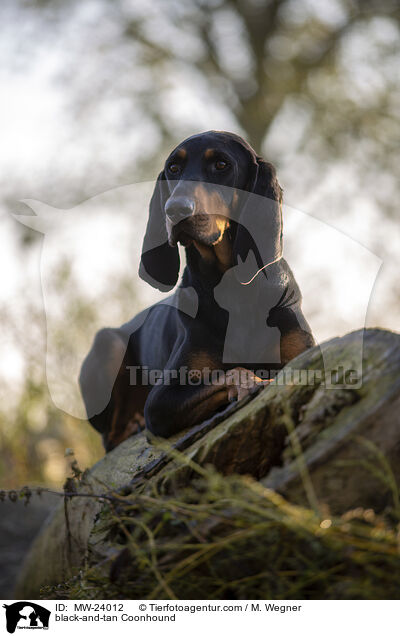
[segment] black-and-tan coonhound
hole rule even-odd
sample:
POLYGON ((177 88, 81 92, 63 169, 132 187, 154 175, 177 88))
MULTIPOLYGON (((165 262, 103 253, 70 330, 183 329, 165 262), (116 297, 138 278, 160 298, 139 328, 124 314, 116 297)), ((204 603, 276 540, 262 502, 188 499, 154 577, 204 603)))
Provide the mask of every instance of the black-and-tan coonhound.
POLYGON ((301 311, 301 295, 290 268, 282 256, 282 193, 273 165, 263 160, 241 137, 231 133, 210 131, 187 138, 173 150, 158 178, 151 201, 149 219, 143 245, 139 274, 145 280, 162 291, 171 291, 177 283, 180 269, 178 243, 186 248, 186 264, 180 284, 171 296, 146 310, 119 328, 106 328, 97 333, 92 348, 83 364, 79 381, 90 422, 102 434, 106 451, 111 449, 144 426, 156 436, 166 437, 203 421, 235 399, 240 399, 259 384, 268 382, 268 374, 315 344, 309 327, 301 311))

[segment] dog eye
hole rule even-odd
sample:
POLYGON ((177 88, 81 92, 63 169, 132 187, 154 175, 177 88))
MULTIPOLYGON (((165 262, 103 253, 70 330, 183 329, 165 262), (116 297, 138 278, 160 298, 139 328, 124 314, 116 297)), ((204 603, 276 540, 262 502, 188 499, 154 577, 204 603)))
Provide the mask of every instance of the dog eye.
POLYGON ((174 163, 173 163, 168 166, 169 173, 170 171, 172 174, 176 174, 179 173, 180 170, 180 166, 178 164, 174 163))
POLYGON ((219 160, 215 162, 215 168, 220 171, 225 169, 229 166, 228 162, 221 160, 219 160))

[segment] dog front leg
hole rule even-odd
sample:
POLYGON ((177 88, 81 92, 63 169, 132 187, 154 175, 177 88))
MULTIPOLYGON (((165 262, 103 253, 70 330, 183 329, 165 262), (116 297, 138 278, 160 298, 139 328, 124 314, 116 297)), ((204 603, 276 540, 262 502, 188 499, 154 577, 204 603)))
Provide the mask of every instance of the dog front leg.
POLYGON ((217 411, 235 400, 240 400, 253 391, 269 382, 260 379, 247 369, 236 368, 224 373, 220 373, 217 379, 212 383, 193 386, 188 384, 160 385, 153 387, 146 402, 144 414, 147 428, 153 435, 166 438, 179 432, 188 427, 194 426, 214 415, 217 411))

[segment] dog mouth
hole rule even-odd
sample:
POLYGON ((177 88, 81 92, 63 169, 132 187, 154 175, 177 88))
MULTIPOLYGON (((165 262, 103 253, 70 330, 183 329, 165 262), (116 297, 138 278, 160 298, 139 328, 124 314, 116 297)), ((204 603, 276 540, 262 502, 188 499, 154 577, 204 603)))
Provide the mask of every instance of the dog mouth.
POLYGON ((186 248, 194 242, 198 242, 210 246, 216 243, 221 237, 221 230, 215 227, 212 221, 208 215, 203 215, 199 214, 183 220, 173 227, 170 233, 169 241, 172 246, 176 246, 179 242, 186 248))
POLYGON ((188 227, 186 221, 182 221, 172 228, 170 239, 170 243, 175 246, 179 243, 183 245, 184 247, 188 247, 196 238, 194 234, 193 228, 188 227))

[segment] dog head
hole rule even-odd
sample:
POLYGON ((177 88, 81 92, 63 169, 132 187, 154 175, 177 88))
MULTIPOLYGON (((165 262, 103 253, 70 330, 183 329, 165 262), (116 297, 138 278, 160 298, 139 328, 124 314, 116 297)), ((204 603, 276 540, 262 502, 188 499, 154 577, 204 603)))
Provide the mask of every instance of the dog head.
POLYGON ((201 250, 202 246, 213 247, 220 243, 229 229, 229 238, 232 248, 232 265, 245 260, 252 249, 259 269, 279 258, 282 252, 281 190, 272 164, 266 162, 240 137, 231 133, 212 131, 190 137, 177 146, 168 157, 163 170, 159 175, 151 201, 149 219, 143 244, 139 275, 145 280, 162 291, 169 291, 177 282, 180 264, 177 243, 187 246, 193 243, 201 250))

